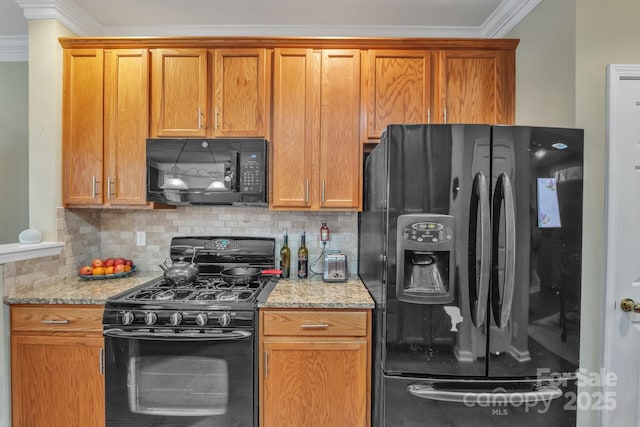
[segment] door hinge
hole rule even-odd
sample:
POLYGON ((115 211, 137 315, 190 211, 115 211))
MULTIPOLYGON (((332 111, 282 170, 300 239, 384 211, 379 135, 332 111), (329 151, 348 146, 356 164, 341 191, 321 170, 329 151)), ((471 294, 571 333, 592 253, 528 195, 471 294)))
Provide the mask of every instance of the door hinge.
POLYGON ((101 348, 100 350, 99 365, 99 369, 100 375, 104 375, 105 369, 105 355, 104 348, 101 348))

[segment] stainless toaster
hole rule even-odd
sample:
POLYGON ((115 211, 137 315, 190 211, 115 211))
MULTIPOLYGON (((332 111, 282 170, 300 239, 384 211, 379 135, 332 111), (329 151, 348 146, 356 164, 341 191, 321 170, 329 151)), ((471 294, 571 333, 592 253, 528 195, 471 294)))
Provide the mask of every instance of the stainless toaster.
POLYGON ((324 267, 323 280, 326 282, 346 282, 348 274, 347 265, 347 259, 344 253, 336 252, 338 253, 326 253, 324 259, 324 267))

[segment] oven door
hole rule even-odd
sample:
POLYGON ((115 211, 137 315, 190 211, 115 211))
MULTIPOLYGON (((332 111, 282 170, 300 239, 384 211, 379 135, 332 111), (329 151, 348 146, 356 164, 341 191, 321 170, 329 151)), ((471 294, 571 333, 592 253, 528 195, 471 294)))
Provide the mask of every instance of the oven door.
POLYGON ((192 333, 168 331, 164 333, 155 331, 112 328, 104 331, 105 343, 106 426, 206 426, 243 427, 255 425, 254 355, 253 330, 210 330, 192 333))

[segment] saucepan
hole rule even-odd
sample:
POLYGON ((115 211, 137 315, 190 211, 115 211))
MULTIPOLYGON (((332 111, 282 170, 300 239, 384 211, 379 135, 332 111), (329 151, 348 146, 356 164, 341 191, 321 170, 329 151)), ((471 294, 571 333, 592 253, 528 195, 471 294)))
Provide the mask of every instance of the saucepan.
POLYGON ((280 270, 262 270, 258 268, 248 267, 235 267, 233 268, 229 268, 221 271, 220 275, 224 281, 230 284, 248 284, 256 280, 261 275, 275 275, 280 274, 280 270))

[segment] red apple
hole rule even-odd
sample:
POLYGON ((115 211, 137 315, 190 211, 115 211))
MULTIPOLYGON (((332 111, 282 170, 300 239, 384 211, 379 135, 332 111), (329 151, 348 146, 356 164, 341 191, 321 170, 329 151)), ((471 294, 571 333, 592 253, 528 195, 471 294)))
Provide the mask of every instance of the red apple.
POLYGON ((126 259, 125 261, 125 265, 131 266, 133 265, 133 261, 129 259, 126 259))
POLYGON ((125 259, 121 258, 117 258, 115 261, 115 265, 125 265, 125 259))
POLYGON ((125 272, 125 265, 123 264, 117 264, 112 272, 116 274, 125 272))
POLYGON ((98 267, 102 267, 104 264, 102 260, 100 259, 94 259, 91 264, 92 267, 94 268, 98 267))
POLYGON ((92 272, 93 270, 91 266, 85 265, 86 266, 82 266, 79 271, 79 274, 84 275, 92 275, 92 272))
POLYGON ((111 258, 106 258, 108 259, 104 260, 103 264, 105 267, 114 266, 115 264, 115 259, 111 258))

